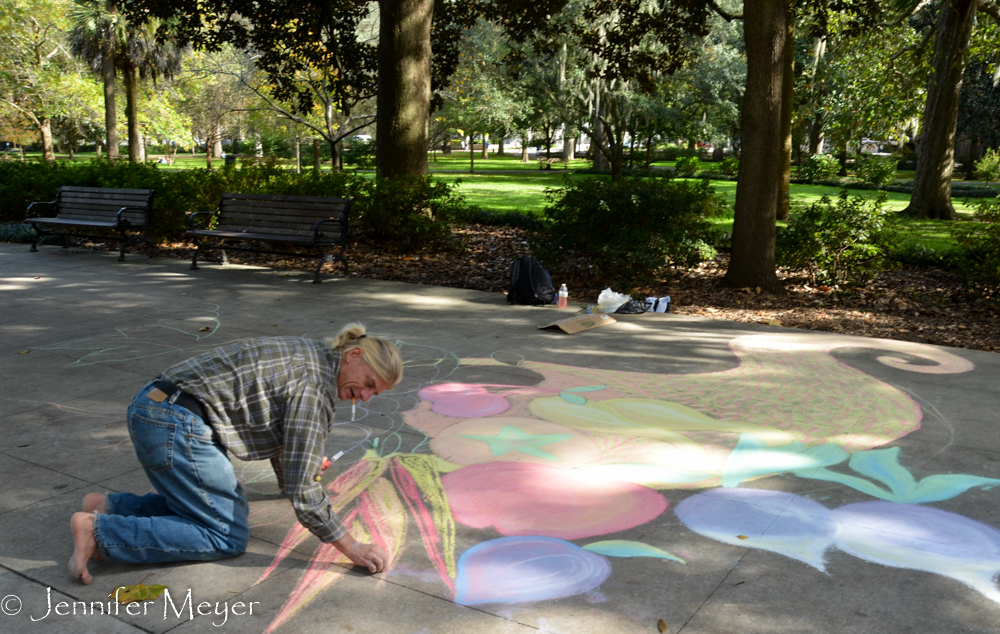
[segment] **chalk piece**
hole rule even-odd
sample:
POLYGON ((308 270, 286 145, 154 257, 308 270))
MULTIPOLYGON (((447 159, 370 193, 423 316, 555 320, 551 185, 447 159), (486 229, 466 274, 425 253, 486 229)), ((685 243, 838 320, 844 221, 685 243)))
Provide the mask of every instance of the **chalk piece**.
POLYGON ((331 461, 336 461, 340 458, 346 453, 342 451, 340 451, 331 458, 331 461))

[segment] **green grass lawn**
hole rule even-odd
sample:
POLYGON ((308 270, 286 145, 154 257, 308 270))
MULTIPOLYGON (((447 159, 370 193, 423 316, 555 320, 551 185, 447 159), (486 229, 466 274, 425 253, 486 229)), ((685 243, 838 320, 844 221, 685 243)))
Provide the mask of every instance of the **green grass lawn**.
MULTIPOLYGON (((571 170, 580 169, 589 169, 592 165, 589 160, 579 159, 571 161, 567 164, 559 163, 554 164, 551 170, 540 170, 537 160, 532 159, 525 163, 521 163, 520 152, 509 152, 504 156, 497 156, 491 153, 488 159, 481 159, 481 153, 477 150, 474 167, 476 171, 490 171, 494 170, 511 171, 559 172, 567 168, 571 170)), ((455 151, 449 157, 438 152, 435 157, 429 156, 429 168, 432 172, 439 170, 457 170, 468 171, 470 167, 470 157, 468 151, 455 151)), ((553 153, 552 158, 560 158, 559 154, 553 153)))
MULTIPOLYGON (((434 178, 451 183, 459 182, 459 192, 465 196, 468 204, 495 211, 516 211, 541 215, 547 203, 545 195, 545 189, 564 187, 567 181, 595 177, 590 175, 544 173, 511 175, 489 174, 463 175, 439 174, 434 178)), ((912 240, 934 250, 946 250, 955 244, 948 229, 953 224, 947 221, 902 219, 900 240, 912 240)), ((816 185, 792 184, 791 189, 792 206, 807 206, 819 201, 824 195, 834 199, 840 192, 839 188, 816 185)), ((733 205, 735 201, 736 181, 711 181, 716 191, 727 199, 727 213, 713 222, 722 230, 731 230, 733 219, 733 205)), ((886 204, 887 209, 901 211, 909 202, 909 195, 889 192, 886 204)), ((965 216, 971 215, 972 208, 965 200, 954 199, 956 211, 965 216)), ((878 193, 870 190, 849 190, 850 195, 874 196, 878 193)))

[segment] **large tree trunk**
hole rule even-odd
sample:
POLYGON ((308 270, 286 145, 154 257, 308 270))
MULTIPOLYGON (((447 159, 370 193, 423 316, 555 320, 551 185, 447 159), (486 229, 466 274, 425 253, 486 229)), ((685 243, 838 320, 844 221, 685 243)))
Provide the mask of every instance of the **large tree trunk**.
POLYGON ((431 85, 431 44, 430 33, 434 0, 379 0, 380 18, 376 130, 377 144, 376 161, 378 174, 382 177, 391 178, 406 175, 428 174, 427 143, 431 85))
POLYGON ((528 151, 529 137, 527 132, 521 132, 520 136, 521 140, 521 163, 529 163, 529 153, 528 151))
POLYGON ((781 113, 782 154, 781 190, 776 211, 776 220, 786 220, 789 214, 790 204, 790 193, 791 161, 793 138, 792 122, 793 116, 794 54, 795 56, 794 19, 788 19, 787 24, 787 29, 785 42, 781 113))
POLYGON ((823 122, 822 115, 817 113, 812 121, 810 125, 809 140, 809 155, 823 154, 824 137, 823 122))
POLYGON ((130 67, 123 70, 123 77, 126 89, 126 110, 128 133, 128 144, 129 160, 133 162, 141 162, 141 151, 139 138, 138 109, 138 88, 136 79, 136 70, 130 67))
POLYGON ((741 124, 741 155, 736 196, 731 259, 722 284, 729 287, 759 287, 767 292, 784 293, 775 271, 775 216, 781 193, 784 138, 781 129, 785 59, 785 42, 793 16, 787 0, 746 0, 744 7, 745 22, 744 26, 748 69, 741 124))
POLYGON ((563 160, 568 161, 575 160, 576 138, 574 137, 564 137, 563 156, 563 160))
POLYGON ((115 57, 114 45, 110 38, 105 37, 105 41, 102 47, 102 76, 104 92, 105 122, 107 145, 107 159, 114 161, 119 158, 119 153, 115 93, 115 57))
POLYGON ((903 213, 917 218, 954 219, 956 215, 951 200, 951 183, 959 99, 971 34, 975 20, 977 0, 946 0, 941 6, 936 28, 935 50, 931 63, 933 69, 929 80, 922 126, 922 138, 918 148, 916 171, 910 203, 903 213))
POLYGON ((341 171, 342 167, 342 141, 340 141, 331 144, 332 167, 332 171, 337 172, 341 171))
POLYGON ((51 125, 51 118, 47 117, 41 118, 39 127, 40 131, 40 136, 43 152, 43 161, 52 163, 55 159, 55 155, 51 125))

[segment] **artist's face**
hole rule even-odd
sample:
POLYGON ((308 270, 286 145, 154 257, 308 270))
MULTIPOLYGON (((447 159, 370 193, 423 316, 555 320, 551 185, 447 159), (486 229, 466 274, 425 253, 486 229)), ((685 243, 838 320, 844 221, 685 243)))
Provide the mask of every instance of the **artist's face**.
POLYGON ((338 398, 343 401, 355 399, 365 402, 375 395, 390 387, 387 383, 380 378, 368 365, 364 360, 362 348, 355 347, 343 353, 337 382, 338 398))

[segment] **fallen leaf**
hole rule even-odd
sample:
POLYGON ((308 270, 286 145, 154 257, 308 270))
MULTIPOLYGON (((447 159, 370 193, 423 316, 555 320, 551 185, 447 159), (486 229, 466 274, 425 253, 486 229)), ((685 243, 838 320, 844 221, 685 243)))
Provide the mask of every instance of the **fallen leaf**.
POLYGON ((274 327, 278 327, 281 325, 277 324, 274 324, 274 327))
POLYGON ((667 631, 667 626, 664 620, 660 619, 657 624, 657 625, 659 632, 663 633, 667 631))
POLYGON ((770 321, 769 320, 768 325, 777 326, 782 326, 782 323, 779 321, 770 321))
POLYGON ((210 327, 209 326, 205 326, 203 327, 198 329, 199 332, 209 331, 210 329, 210 327))
POLYGON ((40 276, 37 276, 33 279, 40 279, 40 276))
POLYGON ((166 586, 162 585, 146 585, 142 583, 128 586, 119 586, 108 597, 117 600, 119 604, 124 604, 141 601, 151 601, 157 598, 166 590, 166 586))
POLYGON ((738 539, 742 539, 743 540, 748 539, 748 536, 744 535, 737 535, 738 539))
POLYGON ((26 350, 24 351, 23 351, 19 354, 29 354, 30 352, 30 350, 26 350))

